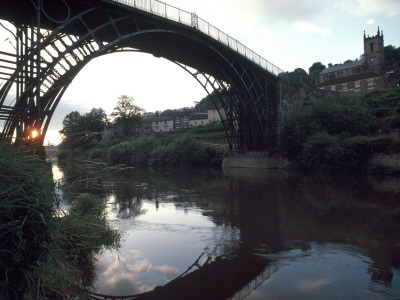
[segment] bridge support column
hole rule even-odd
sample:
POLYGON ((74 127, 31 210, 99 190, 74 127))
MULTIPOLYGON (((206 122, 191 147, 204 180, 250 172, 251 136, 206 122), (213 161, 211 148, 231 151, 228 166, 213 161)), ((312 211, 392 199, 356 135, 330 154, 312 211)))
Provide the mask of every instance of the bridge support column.
POLYGON ((285 165, 285 161, 278 153, 264 152, 248 152, 244 153, 233 153, 224 158, 223 163, 223 168, 242 168, 275 169, 281 169, 285 165))

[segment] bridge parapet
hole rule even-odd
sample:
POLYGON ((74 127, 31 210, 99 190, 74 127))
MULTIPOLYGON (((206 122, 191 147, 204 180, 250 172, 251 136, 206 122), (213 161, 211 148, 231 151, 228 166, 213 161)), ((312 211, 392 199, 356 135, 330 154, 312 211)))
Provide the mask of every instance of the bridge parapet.
POLYGON ((238 41, 201 18, 198 17, 195 13, 186 11, 181 9, 156 0, 110 0, 110 1, 116 2, 139 9, 166 19, 186 25, 195 28, 203 33, 220 42, 238 53, 259 66, 276 76, 277 76, 284 71, 278 67, 256 53, 238 41))

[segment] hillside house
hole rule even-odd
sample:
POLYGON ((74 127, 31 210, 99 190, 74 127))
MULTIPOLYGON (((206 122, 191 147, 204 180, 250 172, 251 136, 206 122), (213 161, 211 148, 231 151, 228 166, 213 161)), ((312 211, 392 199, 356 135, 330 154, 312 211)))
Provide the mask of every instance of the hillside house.
POLYGON ((388 87, 389 82, 387 79, 388 77, 385 71, 384 43, 383 32, 380 31, 378 26, 377 36, 367 37, 364 31, 364 53, 360 60, 355 61, 330 67, 320 72, 316 87, 323 90, 339 92, 363 92, 375 89, 382 89, 388 87))
POLYGON ((203 125, 204 125, 208 123, 209 121, 208 117, 208 113, 196 113, 190 117, 190 123, 189 121, 190 127, 196 126, 203 125))

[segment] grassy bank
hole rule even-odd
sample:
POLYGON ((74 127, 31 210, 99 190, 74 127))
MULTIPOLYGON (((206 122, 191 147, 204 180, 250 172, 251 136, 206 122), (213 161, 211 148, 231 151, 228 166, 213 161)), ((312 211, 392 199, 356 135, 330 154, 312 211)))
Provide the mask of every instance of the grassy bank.
POLYGON ((50 166, 37 156, 17 149, 1 141, 0 143, 0 299, 62 299, 70 295, 84 295, 93 283, 94 277, 94 254, 106 247, 110 248, 117 247, 119 242, 119 233, 112 228, 105 218, 104 205, 102 200, 90 195, 82 195, 72 199, 70 212, 61 212, 57 211, 58 199, 55 193, 50 166))

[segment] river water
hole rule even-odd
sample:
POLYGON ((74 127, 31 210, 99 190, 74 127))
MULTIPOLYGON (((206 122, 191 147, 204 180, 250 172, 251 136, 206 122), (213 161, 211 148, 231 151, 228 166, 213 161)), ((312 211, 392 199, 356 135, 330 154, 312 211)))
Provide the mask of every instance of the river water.
POLYGON ((144 170, 135 170, 125 175, 114 173, 97 179, 98 190, 107 203, 108 218, 115 226, 123 231, 123 246, 117 251, 104 251, 98 256, 97 279, 93 290, 98 293, 110 295, 133 295, 155 290, 145 295, 154 299, 380 299, 400 299, 400 184, 398 178, 376 178, 353 176, 328 177, 271 170, 226 169, 222 171, 188 169, 164 172, 144 170))

